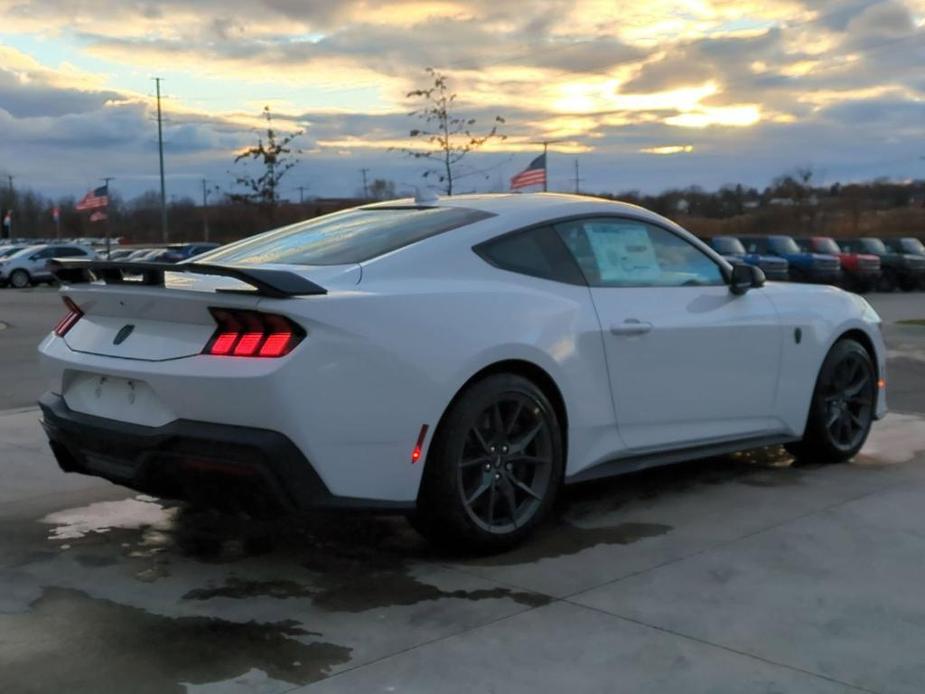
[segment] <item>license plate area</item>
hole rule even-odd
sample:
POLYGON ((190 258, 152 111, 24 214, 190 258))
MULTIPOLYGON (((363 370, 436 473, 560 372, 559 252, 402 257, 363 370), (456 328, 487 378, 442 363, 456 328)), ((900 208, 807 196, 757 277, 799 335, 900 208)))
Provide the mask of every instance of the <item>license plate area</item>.
POLYGON ((68 407, 73 411, 123 422, 154 427, 162 426, 176 419, 175 415, 160 399, 148 383, 142 380, 125 378, 101 374, 79 372, 72 375, 63 395, 68 407))

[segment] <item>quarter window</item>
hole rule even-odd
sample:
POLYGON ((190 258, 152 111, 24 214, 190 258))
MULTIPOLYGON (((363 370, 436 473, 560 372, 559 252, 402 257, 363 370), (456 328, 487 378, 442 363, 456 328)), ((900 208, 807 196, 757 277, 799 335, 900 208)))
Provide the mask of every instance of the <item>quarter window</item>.
POLYGON ((584 279, 580 270, 552 227, 538 227, 506 235, 481 244, 474 249, 481 257, 496 267, 521 274, 572 284, 585 284, 584 279))
POLYGON ((575 257, 589 284, 593 286, 624 287, 716 286, 725 284, 724 276, 718 264, 700 250, 682 238, 662 228, 639 221, 626 219, 589 219, 559 224, 556 228, 565 244, 575 257))

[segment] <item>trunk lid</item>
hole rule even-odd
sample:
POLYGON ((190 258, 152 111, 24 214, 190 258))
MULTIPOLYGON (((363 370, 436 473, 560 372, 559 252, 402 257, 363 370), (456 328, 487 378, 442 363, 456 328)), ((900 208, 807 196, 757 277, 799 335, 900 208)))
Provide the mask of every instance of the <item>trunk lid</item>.
MULTIPOLYGON (((149 361, 163 361, 199 355, 216 329, 216 324, 209 310, 210 306, 256 310, 263 297, 254 293, 247 284, 231 278, 188 274, 167 274, 163 287, 126 284, 106 284, 96 283, 65 286, 61 291, 76 303, 84 315, 64 336, 65 343, 74 351, 104 356, 149 361)), ((359 280, 362 271, 358 265, 321 267, 275 266, 265 267, 292 270, 329 289, 353 287, 359 280)), ((293 302, 323 300, 323 295, 285 299, 293 302)))

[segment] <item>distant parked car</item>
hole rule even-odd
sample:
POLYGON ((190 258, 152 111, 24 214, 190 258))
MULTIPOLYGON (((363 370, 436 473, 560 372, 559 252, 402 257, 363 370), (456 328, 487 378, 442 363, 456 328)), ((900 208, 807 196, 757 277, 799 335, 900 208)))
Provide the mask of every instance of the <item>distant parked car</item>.
POLYGON ((170 245, 159 254, 149 259, 156 262, 161 262, 174 263, 189 259, 196 256, 215 249, 220 244, 212 242, 202 242, 198 243, 178 244, 170 245))
POLYGON ((782 257, 789 262, 789 276, 791 281, 838 285, 842 279, 841 263, 835 255, 807 252, 802 250, 792 237, 783 235, 772 235, 770 236, 745 236, 739 237, 748 252, 782 257))
POLYGON ((846 288, 860 293, 874 290, 877 286, 881 276, 881 262, 878 256, 865 253, 843 251, 831 237, 816 236, 798 240, 800 247, 809 252, 829 254, 838 257, 841 263, 843 274, 843 283, 846 288))
POLYGON ((905 253, 914 255, 925 256, 925 245, 920 239, 912 237, 901 237, 899 238, 887 238, 883 240, 888 249, 898 253, 905 253))
POLYGON ((147 260, 151 256, 161 253, 162 249, 158 248, 144 248, 142 249, 138 249, 132 252, 125 260, 134 261, 140 261, 147 260))
POLYGON ((906 291, 912 291, 925 283, 925 257, 914 254, 894 251, 888 248, 882 240, 871 237, 853 238, 840 241, 841 248, 846 251, 870 254, 878 256, 881 262, 882 272, 878 288, 882 291, 889 292, 893 291, 898 287, 906 291))
POLYGON ((789 277, 789 263, 786 259, 771 255, 763 255, 755 253, 749 253, 738 238, 731 236, 718 236, 707 240, 711 247, 726 258, 732 264, 743 263, 760 267, 768 280, 779 281, 786 281, 789 277))
POLYGON ((16 288, 22 288, 43 282, 51 284, 54 280, 52 273, 47 267, 47 262, 53 258, 76 258, 81 257, 96 258, 95 252, 90 248, 74 244, 49 244, 25 247, 16 253, 0 260, 0 286, 10 285, 16 288))
POLYGON ((134 251, 134 249, 114 249, 110 251, 108 256, 108 260, 124 260, 128 258, 134 251))

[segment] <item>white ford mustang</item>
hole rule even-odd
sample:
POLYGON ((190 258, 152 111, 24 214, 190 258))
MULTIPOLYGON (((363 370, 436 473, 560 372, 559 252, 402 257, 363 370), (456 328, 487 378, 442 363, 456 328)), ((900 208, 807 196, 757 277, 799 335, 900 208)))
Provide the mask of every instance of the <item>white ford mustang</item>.
POLYGON ((885 414, 884 351, 877 314, 864 299, 831 287, 765 283, 760 269, 731 265, 671 221, 635 206, 573 196, 544 194, 467 196, 376 204, 324 216, 240 241, 178 266, 61 260, 58 271, 68 312, 40 347, 51 385, 41 401, 44 427, 62 469, 95 475, 154 495, 257 509, 359 508, 407 512, 425 535, 483 550, 507 547, 529 534, 550 510, 562 485, 677 461, 783 442, 796 457, 835 462, 850 458, 861 448, 873 420, 885 414))

